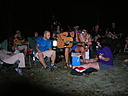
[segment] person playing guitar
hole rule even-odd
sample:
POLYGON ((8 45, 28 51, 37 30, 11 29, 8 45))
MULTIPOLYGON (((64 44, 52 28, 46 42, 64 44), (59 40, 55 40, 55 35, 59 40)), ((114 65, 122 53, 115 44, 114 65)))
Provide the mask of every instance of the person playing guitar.
MULTIPOLYGON (((78 38, 78 32, 76 32, 73 30, 72 32, 72 30, 69 32, 65 32, 58 34, 57 33, 58 39, 61 43, 61 44, 66 47, 62 47, 65 48, 65 59, 66 63, 64 67, 64 68, 68 68, 69 66, 69 53, 73 50, 76 52, 80 52, 82 56, 84 63, 85 61, 85 50, 83 46, 76 44, 73 43, 73 45, 68 47, 69 46, 65 46, 66 44, 65 45, 66 41, 65 43, 64 40, 60 37, 63 36, 70 37, 71 38, 72 36, 73 40, 74 41, 78 42, 79 41, 78 38)), ((58 43, 58 45, 59 45, 59 44, 58 43)))

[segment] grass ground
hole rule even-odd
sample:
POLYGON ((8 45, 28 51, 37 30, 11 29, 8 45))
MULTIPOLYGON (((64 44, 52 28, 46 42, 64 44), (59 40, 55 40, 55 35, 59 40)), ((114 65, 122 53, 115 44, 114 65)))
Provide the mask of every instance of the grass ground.
MULTIPOLYGON (((35 65, 37 66, 33 65, 31 69, 23 69, 23 76, 21 76, 14 71, 9 75, 7 74, 10 72, 5 72, 3 75, 1 72, 0 77, 0 90, 2 95, 0 96, 9 95, 18 95, 16 96, 23 95, 28 95, 30 94, 44 96, 66 96, 64 95, 69 96, 127 96, 128 94, 128 69, 125 65, 124 67, 123 63, 122 63, 124 59, 128 58, 128 54, 126 53, 118 53, 116 57, 114 59, 114 68, 110 70, 103 71, 99 70, 98 72, 94 72, 90 74, 89 75, 85 74, 82 76, 75 76, 70 74, 71 69, 63 69, 64 61, 61 61, 55 65, 62 67, 60 68, 62 69, 52 71, 44 70, 44 69, 39 72, 41 65, 42 64, 38 63, 35 65)), ((26 61, 26 65, 28 65, 27 63, 26 61)))

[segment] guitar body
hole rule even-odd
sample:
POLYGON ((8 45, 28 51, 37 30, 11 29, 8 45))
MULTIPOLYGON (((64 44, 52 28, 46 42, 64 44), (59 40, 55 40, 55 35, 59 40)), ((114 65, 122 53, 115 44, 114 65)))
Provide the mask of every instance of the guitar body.
POLYGON ((71 37, 67 37, 62 35, 60 36, 61 38, 65 43, 65 44, 64 46, 59 38, 57 42, 57 47, 59 48, 72 47, 73 45, 74 44, 69 42, 73 41, 73 38, 71 37))

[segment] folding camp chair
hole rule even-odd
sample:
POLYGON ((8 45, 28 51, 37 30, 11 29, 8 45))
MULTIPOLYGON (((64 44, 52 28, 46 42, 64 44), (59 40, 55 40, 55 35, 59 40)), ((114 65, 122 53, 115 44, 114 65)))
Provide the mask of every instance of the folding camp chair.
MULTIPOLYGON (((38 60, 36 56, 35 57, 35 53, 36 47, 35 49, 36 43, 36 41, 37 37, 28 37, 28 51, 29 49, 28 53, 29 63, 29 65, 31 69, 32 65, 36 65, 36 62, 38 62, 38 60)), ((39 37, 38 36, 38 38, 39 38, 39 37)))
MULTIPOLYGON (((36 47, 35 49, 36 43, 36 39, 38 38, 34 37, 28 37, 28 44, 29 54, 28 52, 29 60, 29 65, 31 69, 32 67, 32 65, 37 65, 35 64, 40 61, 38 59, 35 54, 36 47)), ((45 61, 47 64, 50 63, 50 58, 46 57, 45 58, 44 57, 45 61)), ((40 72, 42 69, 41 67, 40 72)))
POLYGON ((9 73, 7 77, 9 77, 13 70, 15 71, 15 68, 18 68, 18 65, 20 61, 18 60, 13 64, 9 64, 5 62, 0 59, 0 71, 1 73, 5 73, 7 68, 8 69, 10 70, 8 71, 9 73))
MULTIPOLYGON (((29 52, 29 65, 31 69, 33 64, 34 65, 36 66, 36 63, 39 62, 40 62, 33 49, 30 49, 29 52)), ((50 57, 45 57, 44 59, 45 63, 50 64, 50 57)), ((43 67, 39 70, 40 72, 43 68, 43 67)))

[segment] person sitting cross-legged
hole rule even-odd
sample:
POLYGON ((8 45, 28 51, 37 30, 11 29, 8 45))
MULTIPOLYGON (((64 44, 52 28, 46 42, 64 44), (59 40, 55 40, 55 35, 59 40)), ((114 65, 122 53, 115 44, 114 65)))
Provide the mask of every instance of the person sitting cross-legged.
POLYGON ((102 37, 103 38, 99 38, 97 41, 98 49, 97 55, 97 58, 93 59, 90 59, 87 64, 83 64, 78 66, 71 66, 73 65, 69 66, 73 68, 73 69, 77 67, 84 67, 86 69, 93 68, 99 70, 108 70, 112 68, 113 68, 113 58, 112 53, 109 47, 106 46, 106 39, 102 37))
POLYGON ((52 47, 50 37, 50 32, 46 30, 45 32, 44 30, 44 34, 43 37, 37 39, 36 42, 36 48, 37 52, 36 55, 39 59, 39 60, 43 66, 44 69, 49 69, 51 68, 47 66, 44 60, 45 57, 48 56, 46 57, 51 57, 51 67, 55 69, 56 69, 60 68, 54 65, 54 64, 56 57, 56 51, 52 50, 52 47))

